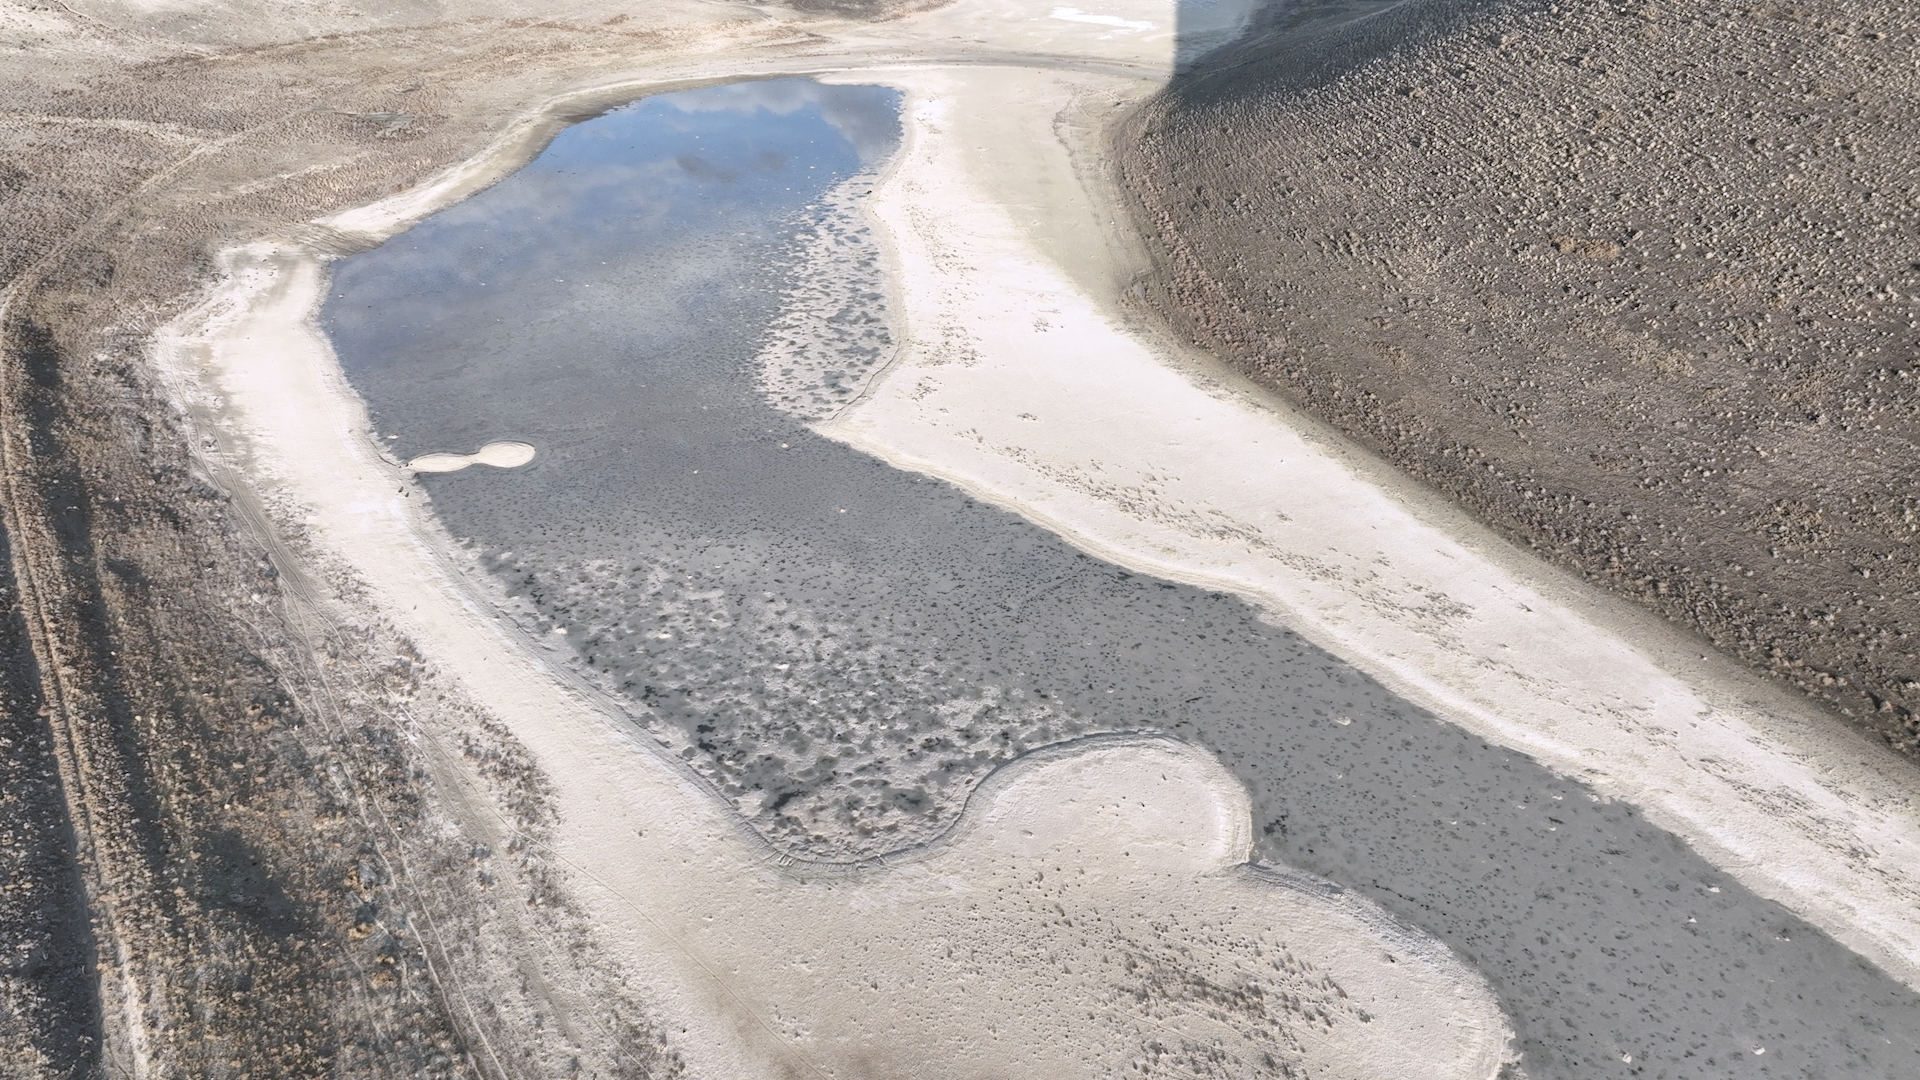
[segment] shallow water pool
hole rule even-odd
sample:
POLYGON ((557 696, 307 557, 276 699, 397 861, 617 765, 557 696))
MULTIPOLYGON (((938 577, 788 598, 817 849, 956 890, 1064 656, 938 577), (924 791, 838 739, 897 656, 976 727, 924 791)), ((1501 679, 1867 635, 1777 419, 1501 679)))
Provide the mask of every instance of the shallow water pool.
POLYGON ((524 625, 567 652, 776 843, 803 855, 842 858, 885 851, 937 835, 986 771, 1024 750, 1094 730, 1167 730, 1215 751, 1253 791, 1262 855, 1328 877, 1438 937, 1487 974, 1515 1022, 1531 1077, 1911 1076, 1920 1062, 1920 1001, 1778 905, 1757 898, 1632 811, 1433 718, 1233 598, 1143 577, 1091 558, 1026 521, 813 434, 804 421, 843 406, 884 355, 889 338, 877 243, 857 214, 858 196, 898 141, 898 94, 886 88, 775 80, 659 95, 570 128, 526 169, 379 248, 338 262, 322 321, 380 436, 402 460, 520 442, 535 449, 530 463, 420 475, 440 520, 517 596, 524 625))

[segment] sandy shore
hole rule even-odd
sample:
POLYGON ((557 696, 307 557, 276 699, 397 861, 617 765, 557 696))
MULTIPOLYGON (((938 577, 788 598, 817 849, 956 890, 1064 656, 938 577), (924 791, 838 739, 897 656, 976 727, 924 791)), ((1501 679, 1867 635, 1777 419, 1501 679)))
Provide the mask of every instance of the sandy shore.
POLYGON ((1266 402, 1181 365, 1177 353, 1128 329, 1121 313, 1090 295, 1083 282, 1126 279, 1094 229, 1075 235, 1060 222, 1098 220, 1115 212, 1082 186, 1030 181, 1009 193, 1006 161, 1023 161, 1027 177, 1072 176, 1073 162, 1050 120, 1079 97, 1107 90, 1096 77, 1001 69, 886 74, 910 93, 908 146, 869 204, 894 249, 905 334, 899 357, 864 400, 822 429, 899 466, 943 477, 1052 529, 1098 556, 1157 575, 1237 593, 1437 714, 1638 807, 1757 892, 1791 909, 1913 986, 1920 986, 1920 833, 1903 764, 1829 725, 1807 722, 1748 681, 1681 666, 1643 644, 1672 640, 1651 621, 1618 620, 1583 602, 1576 589, 1525 568, 1503 544, 1454 520, 1421 511, 1266 402))

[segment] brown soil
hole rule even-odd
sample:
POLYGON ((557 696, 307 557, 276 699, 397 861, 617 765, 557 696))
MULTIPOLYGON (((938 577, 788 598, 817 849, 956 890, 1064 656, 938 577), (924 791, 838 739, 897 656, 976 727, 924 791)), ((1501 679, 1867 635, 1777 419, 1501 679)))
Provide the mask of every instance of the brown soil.
MULTIPOLYGON (((153 333, 211 282, 213 251, 407 188, 479 151, 516 115, 572 85, 655 63, 700 31, 670 28, 724 13, 712 4, 646 19, 588 0, 540 21, 487 16, 446 22, 403 6, 384 24, 285 26, 259 5, 223 5, 203 19, 106 5, 0 6, 0 48, 33 61, 0 64, 0 346, 0 781, 0 1077, 179 1077, 675 1075, 678 1059, 629 994, 601 978, 588 934, 565 906, 538 842, 546 811, 541 783, 508 739, 434 681, 389 628, 340 622, 351 584, 308 581, 239 486, 206 474, 144 354, 153 333), (468 733, 457 746, 435 745, 414 720, 428 710, 468 733), (506 820, 459 813, 475 797, 506 820)), ((778 23, 742 8, 742 32, 778 23)), ((468 7, 510 15, 506 1, 468 7)))
POLYGON ((1920 107, 1920 14, 1899 5, 1861 3, 1412 0, 1361 21, 1271 27, 1174 86, 1119 139, 1124 174, 1164 266, 1151 297, 1182 332, 1547 558, 1649 607, 1865 725, 1910 755, 1920 750, 1920 107))

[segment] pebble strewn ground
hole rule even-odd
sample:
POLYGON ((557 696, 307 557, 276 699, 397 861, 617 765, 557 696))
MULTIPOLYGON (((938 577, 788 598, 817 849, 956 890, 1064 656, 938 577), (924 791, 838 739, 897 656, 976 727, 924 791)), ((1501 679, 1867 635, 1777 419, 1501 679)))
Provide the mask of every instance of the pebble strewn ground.
POLYGON ((1119 141, 1126 177, 1167 267, 1154 301, 1190 338, 1280 391, 1541 554, 1651 608, 1856 719, 1908 754, 1920 750, 1920 499, 1912 484, 1920 445, 1920 17, 1909 7, 1862 3, 1413 0, 1366 21, 1257 39, 1177 85, 1119 141))

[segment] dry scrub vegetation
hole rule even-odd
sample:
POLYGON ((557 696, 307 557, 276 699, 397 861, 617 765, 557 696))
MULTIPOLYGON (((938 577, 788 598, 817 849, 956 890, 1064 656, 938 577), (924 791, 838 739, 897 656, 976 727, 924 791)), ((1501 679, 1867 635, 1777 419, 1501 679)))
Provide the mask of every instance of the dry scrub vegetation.
POLYGON ((1642 603, 1865 724, 1910 755, 1920 751, 1920 14, 1909 6, 1865 2, 1413 0, 1365 20, 1257 35, 1175 86, 1119 140, 1124 171, 1164 265, 1153 299, 1183 332, 1546 557, 1642 603))

